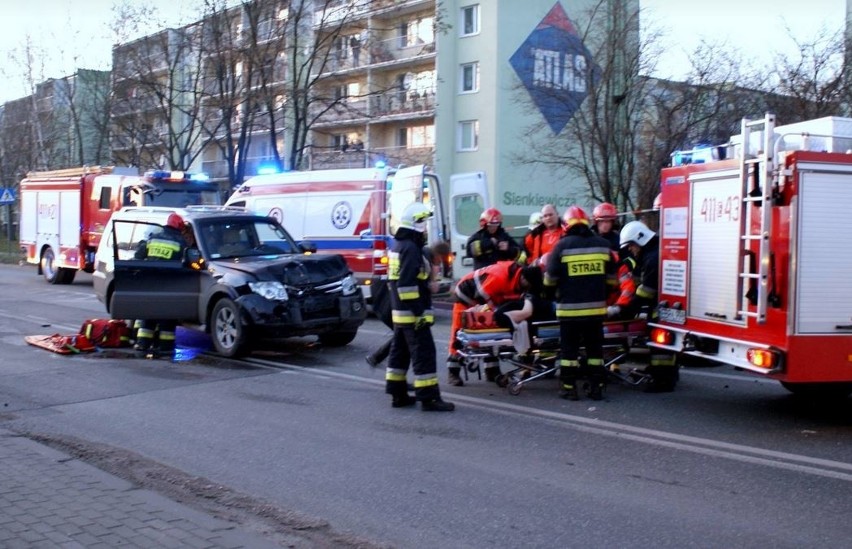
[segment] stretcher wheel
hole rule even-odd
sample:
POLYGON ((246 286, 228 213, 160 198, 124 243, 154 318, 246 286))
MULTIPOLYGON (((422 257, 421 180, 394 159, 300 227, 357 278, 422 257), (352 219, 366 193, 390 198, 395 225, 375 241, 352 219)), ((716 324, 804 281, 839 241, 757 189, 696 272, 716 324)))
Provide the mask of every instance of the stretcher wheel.
POLYGON ((495 381, 496 385, 501 388, 506 388, 509 384, 509 376, 506 374, 502 374, 496 377, 495 381))
POLYGON ((518 396, 521 392, 523 385, 518 382, 512 382, 508 384, 507 389, 508 393, 513 396, 518 396))

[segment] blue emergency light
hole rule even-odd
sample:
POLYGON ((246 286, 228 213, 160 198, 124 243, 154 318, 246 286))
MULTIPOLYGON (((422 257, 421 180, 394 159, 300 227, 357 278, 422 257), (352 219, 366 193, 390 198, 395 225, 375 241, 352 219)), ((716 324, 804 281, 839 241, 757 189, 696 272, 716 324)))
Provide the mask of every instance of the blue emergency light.
POLYGON ((149 180, 153 181, 155 180, 173 182, 181 182, 185 181, 204 182, 209 181, 209 176, 204 173, 190 173, 182 171, 156 170, 150 170, 145 173, 144 177, 149 180))

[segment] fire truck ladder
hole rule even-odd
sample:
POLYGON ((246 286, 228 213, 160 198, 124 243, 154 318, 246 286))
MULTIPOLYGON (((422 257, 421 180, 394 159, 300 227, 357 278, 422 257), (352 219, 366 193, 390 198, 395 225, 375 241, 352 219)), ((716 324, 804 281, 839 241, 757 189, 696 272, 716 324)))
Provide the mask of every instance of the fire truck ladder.
POLYGON ((742 150, 740 158, 740 175, 742 186, 742 203, 744 214, 740 216, 741 230, 741 242, 738 302, 738 313, 741 318, 749 317, 756 318, 758 323, 765 323, 769 298, 770 256, 771 210, 773 190, 772 179, 775 170, 774 141, 775 115, 767 113, 763 119, 742 119, 742 150), (760 149, 752 154, 750 138, 753 132, 762 132, 760 149), (759 250, 756 257, 752 250, 752 241, 759 241, 759 250), (754 232, 752 228, 755 216, 759 216, 759 230, 754 232))

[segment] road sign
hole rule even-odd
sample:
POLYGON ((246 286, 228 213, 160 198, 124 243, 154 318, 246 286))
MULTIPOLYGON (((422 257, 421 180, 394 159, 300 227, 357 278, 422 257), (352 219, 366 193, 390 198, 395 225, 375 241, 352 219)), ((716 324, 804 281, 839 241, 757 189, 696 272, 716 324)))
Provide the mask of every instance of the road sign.
POLYGON ((13 190, 8 188, 3 188, 0 197, 0 205, 6 205, 15 203, 16 199, 13 190))

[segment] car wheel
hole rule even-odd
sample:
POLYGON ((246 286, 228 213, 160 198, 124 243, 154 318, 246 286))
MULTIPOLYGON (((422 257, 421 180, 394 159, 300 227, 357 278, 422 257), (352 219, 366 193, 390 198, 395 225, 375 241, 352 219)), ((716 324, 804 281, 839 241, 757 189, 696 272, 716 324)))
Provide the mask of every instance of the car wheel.
POLYGON ((333 347, 339 347, 347 345, 354 340, 357 334, 357 331, 347 332, 331 332, 318 335, 320 343, 326 346, 333 347))
POLYGON ((226 357, 235 357, 240 355, 244 352, 246 336, 245 328, 242 323, 238 306, 231 299, 223 298, 214 307, 211 319, 211 337, 217 352, 226 357))

